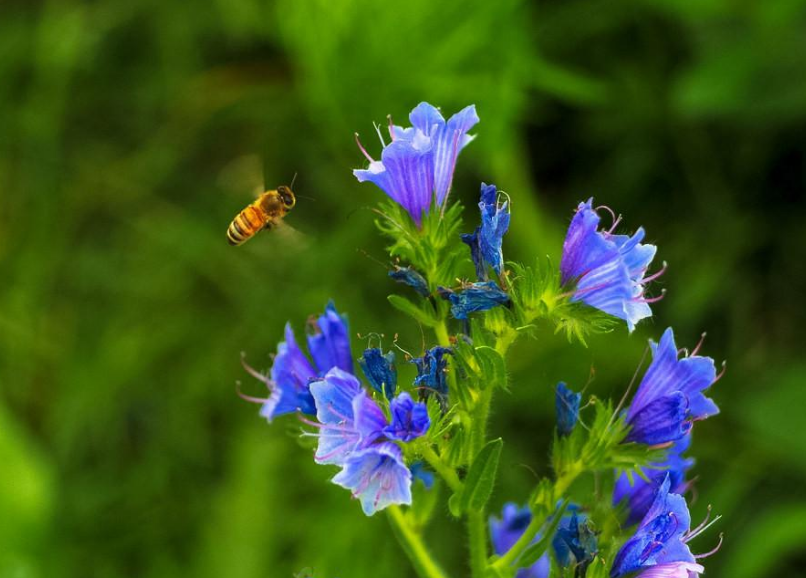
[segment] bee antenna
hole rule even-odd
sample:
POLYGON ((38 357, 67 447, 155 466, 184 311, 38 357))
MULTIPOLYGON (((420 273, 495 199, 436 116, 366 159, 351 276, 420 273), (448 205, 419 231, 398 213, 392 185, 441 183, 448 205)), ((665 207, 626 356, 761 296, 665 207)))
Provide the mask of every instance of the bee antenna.
POLYGON ((298 174, 299 173, 295 172, 290 185, 289 188, 293 191, 294 184, 298 174))

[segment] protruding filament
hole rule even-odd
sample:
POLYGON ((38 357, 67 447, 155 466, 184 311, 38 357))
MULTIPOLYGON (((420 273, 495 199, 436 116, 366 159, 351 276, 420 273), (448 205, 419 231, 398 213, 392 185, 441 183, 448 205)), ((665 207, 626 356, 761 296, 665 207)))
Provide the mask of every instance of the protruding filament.
POLYGON ((363 146, 359 139, 359 135, 356 131, 355 136, 355 138, 357 145, 364 156, 368 159, 370 163, 375 162, 374 160, 369 154, 363 146))

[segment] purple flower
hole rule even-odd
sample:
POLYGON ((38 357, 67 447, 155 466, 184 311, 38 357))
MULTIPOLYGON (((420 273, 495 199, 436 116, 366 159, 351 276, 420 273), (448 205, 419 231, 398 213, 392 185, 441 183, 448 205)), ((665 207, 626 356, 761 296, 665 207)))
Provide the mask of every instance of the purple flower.
POLYGON ((576 393, 569 389, 564 382, 560 382, 557 386, 555 394, 555 405, 557 428, 558 434, 562 437, 570 435, 578 419, 581 397, 581 393, 576 393))
POLYGON ((472 104, 454 115, 446 122, 437 108, 423 101, 412 111, 409 117, 412 127, 406 128, 390 125, 389 133, 392 142, 387 146, 382 140, 383 148, 380 161, 375 161, 359 143, 359 147, 370 163, 369 169, 357 169, 352 172, 360 182, 369 181, 377 185, 390 197, 407 211, 419 227, 423 214, 428 212, 435 199, 437 206, 442 206, 449 192, 458 154, 474 138, 466 133, 480 121, 472 104))
POLYGON ((507 200, 499 205, 496 186, 481 183, 481 198, 479 204, 482 224, 471 234, 464 234, 460 237, 470 247, 472 259, 474 263, 479 280, 487 280, 486 265, 491 266, 500 276, 503 265, 502 240, 509 227, 510 219, 510 213, 507 200))
MULTIPOLYGON (((532 515, 528 507, 519 508, 515 503, 508 503, 504 506, 501 519, 490 517, 489 525, 492 543, 495 554, 502 555, 508 551, 522 535, 531 521, 532 515)), ((530 567, 519 569, 515 578, 548 578, 550 570, 549 552, 546 552, 541 558, 530 567)))
POLYGON ((392 423, 383 429, 383 433, 388 439, 407 442, 424 435, 430 426, 430 420, 425 403, 414 402, 409 393, 403 392, 393 399, 390 404, 390 411, 392 418, 392 423))
POLYGON ((653 359, 642 380, 627 412, 627 422, 631 428, 626 440, 651 445, 656 445, 678 440, 690 431, 693 421, 704 419, 719 412, 717 405, 701 392, 716 382, 717 376, 713 359, 696 355, 699 346, 688 356, 679 359, 672 329, 668 328, 664 333, 658 345, 650 341, 653 359))
POLYGON ((580 301, 626 321, 630 332, 634 329, 636 323, 652 314, 649 304, 655 300, 644 297, 645 285, 659 276, 662 271, 649 277, 644 276, 656 252, 656 246, 641 243, 645 233, 640 227, 633 236, 611 234, 616 222, 610 231, 597 231, 600 219, 590 200, 580 204, 568 230, 564 244, 560 268, 562 285, 573 285, 572 301, 580 301))
POLYGON ((352 491, 353 497, 358 498, 366 515, 370 516, 392 504, 411 504, 411 473, 403 461, 401 451, 394 443, 384 442, 351 453, 344 462, 342 470, 331 480, 336 484, 352 491))
POLYGON ((615 578, 634 571, 647 569, 661 565, 685 563, 694 564, 695 559, 685 541, 694 536, 690 533, 690 516, 684 497, 670 492, 671 482, 668 475, 657 491, 652 505, 638 526, 634 535, 621 548, 615 558, 610 573, 611 578, 615 578))
POLYGON ((384 355, 381 349, 377 348, 369 348, 364 351, 363 355, 359 360, 359 364, 365 376, 371 385, 376 391, 385 395, 387 399, 391 399, 396 389, 397 381, 397 371, 395 365, 395 353, 391 351, 384 355))
POLYGON ((636 578, 695 578, 704 572, 704 567, 696 563, 684 562, 674 562, 676 563, 665 564, 654 566, 640 573, 636 578))
POLYGON ((322 380, 313 382, 309 387, 316 404, 318 424, 318 445, 315 455, 315 462, 322 464, 344 465, 347 459, 355 450, 368 447, 380 437, 387 422, 382 410, 366 393, 355 376, 338 368, 332 368, 322 380))
POLYGON ((576 575, 584 576, 586 569, 593 560, 598 550, 596 535, 590 527, 586 515, 578 513, 576 506, 572 508, 571 515, 562 517, 551 543, 559 566, 567 567, 572 565, 577 568, 576 575))
POLYGON ((454 292, 452 291, 447 293, 447 297, 451 304, 451 312, 454 318, 461 320, 467 319, 470 313, 489 310, 499 305, 507 305, 510 301, 510 296, 504 291, 493 281, 486 281, 473 283, 458 291, 454 292))
POLYGON ((308 337, 308 347, 314 362, 313 365, 298 345, 290 323, 285 326, 285 341, 278 344, 277 353, 274 358, 269 377, 263 376, 244 363, 245 368, 255 377, 266 383, 271 392, 269 398, 263 401, 260 414, 270 422, 276 417, 285 414, 299 412, 310 415, 316 412, 313 398, 309 390, 309 383, 325 374, 333 367, 338 367, 348 372, 352 372, 353 368, 346 317, 338 314, 333 303, 329 302, 323 315, 319 317, 316 323, 316 332, 308 337))
POLYGON ((688 449, 691 439, 690 433, 676 441, 671 447, 666 450, 666 458, 661 462, 651 464, 650 468, 641 469, 648 481, 639 476, 634 476, 631 484, 627 475, 623 474, 617 479, 613 494, 613 502, 614 506, 626 499, 628 510, 628 516, 625 524, 629 526, 638 523, 646 514, 653 502, 657 489, 663 482, 668 474, 670 481, 670 491, 676 494, 683 494, 688 488, 688 484, 685 479, 686 473, 694 464, 693 459, 683 457, 682 453, 688 449))

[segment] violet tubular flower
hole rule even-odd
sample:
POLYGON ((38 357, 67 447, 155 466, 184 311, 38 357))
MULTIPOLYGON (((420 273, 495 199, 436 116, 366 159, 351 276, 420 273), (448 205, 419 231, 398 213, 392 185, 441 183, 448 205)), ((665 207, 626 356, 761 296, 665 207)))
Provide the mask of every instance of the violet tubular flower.
POLYGON ((415 402, 407 392, 403 392, 390 401, 391 424, 383 428, 383 433, 388 439, 397 441, 408 442, 424 435, 430 426, 430 419, 428 415, 427 408, 424 403, 415 402))
POLYGON ((367 380, 376 391, 385 395, 387 399, 391 400, 394 395, 397 385, 397 372, 395 364, 395 355, 393 351, 389 351, 385 355, 380 348, 367 348, 359 360, 359 364, 367 380))
POLYGON ((680 359, 672 329, 668 327, 658 344, 650 341, 653 359, 639 386, 627 412, 627 423, 632 427, 625 440, 650 445, 657 445, 675 441, 686 435, 691 429, 693 421, 704 419, 718 413, 719 409, 714 402, 703 394, 717 379, 713 358, 695 355, 700 347, 695 348, 694 353, 680 359))
POLYGON ((663 461, 651 464, 649 468, 641 468, 647 479, 637 476, 633 476, 632 484, 626 474, 622 474, 616 481, 613 493, 613 504, 616 505, 624 501, 629 511, 625 523, 628 526, 636 524, 644 517, 652 504, 657 489, 663 482, 668 474, 670 481, 670 491, 676 494, 682 494, 687 490, 689 485, 686 481, 686 473, 694 464, 694 460, 681 456, 690 446, 691 434, 681 438, 666 450, 666 455, 663 461))
POLYGON ((352 374, 353 364, 350 347, 347 317, 338 313, 333 302, 330 302, 321 316, 317 319, 314 334, 307 336, 308 346, 313 362, 308 359, 299 346, 290 323, 285 326, 285 341, 278 344, 277 351, 268 377, 262 375, 245 364, 245 368, 254 376, 264 382, 270 389, 269 398, 263 401, 260 414, 270 422, 280 415, 299 412, 309 415, 316 414, 316 408, 309 389, 310 382, 323 376, 333 367, 338 367, 352 374))
POLYGON ((684 497, 670 492, 671 481, 667 476, 657 490, 654 500, 650 508, 638 526, 635 533, 622 547, 614 559, 610 574, 611 578, 615 578, 631 572, 648 569, 659 566, 675 564, 697 564, 686 542, 697 533, 690 532, 690 516, 684 497))
POLYGON ((487 280, 487 266, 492 267, 496 274, 500 275, 503 267, 503 254, 502 249, 503 237, 509 227, 510 219, 509 202, 505 201, 499 205, 496 186, 482 183, 479 207, 481 215, 481 225, 471 234, 461 234, 461 240, 469 246, 479 281, 487 280))
POLYGON ((412 502, 411 489, 412 474, 404 462, 400 448, 389 442, 383 442, 355 452, 348 456, 343 465, 343 469, 331 480, 336 484, 352 491, 353 496, 360 500, 364 512, 368 517, 392 504, 408 505, 412 502))
POLYGON ((391 125, 388 132, 392 142, 386 146, 382 139, 383 148, 380 161, 374 160, 359 142, 359 148, 370 163, 368 169, 357 169, 352 172, 360 182, 369 181, 377 185, 391 198, 405 209, 419 227, 424 213, 428 212, 434 202, 440 208, 444 203, 450 190, 458 154, 474 137, 467 134, 479 121, 474 104, 464 108, 446 121, 437 108, 424 102, 413 109, 409 117, 412 126, 407 128, 391 125))
POLYGON ((426 398, 433 393, 437 395, 440 400, 444 402, 447 397, 448 391, 446 380, 447 361, 445 354, 452 354, 452 349, 439 346, 436 346, 431 349, 427 350, 422 357, 412 359, 411 362, 415 364, 419 373, 415 378, 414 383, 415 387, 419 388, 421 393, 421 398, 426 398))
MULTIPOLYGON (((489 526, 492 543, 495 554, 504 555, 522 535, 531 521, 532 514, 528 507, 519 507, 513 503, 507 503, 502 510, 502 518, 490 517, 489 526)), ((550 573, 550 561, 548 550, 537 562, 526 568, 520 568, 514 578, 548 578, 550 573)), ((539 540, 536 536, 535 541, 539 540)))
POLYGON ((560 267, 562 284, 573 288, 571 301, 580 301, 625 321, 631 332, 639 321, 652 315, 649 304, 656 300, 644 297, 645 285, 658 277, 662 272, 646 277, 647 269, 656 252, 656 246, 642 243, 645 233, 641 227, 632 236, 612 234, 612 230, 619 221, 616 221, 610 231, 598 231, 600 218, 589 199, 586 203, 580 203, 570 226, 564 243, 560 267))
POLYGON ((426 279, 418 272, 410 267, 404 267, 396 266, 395 269, 389 272, 389 277, 396 281, 407 285, 411 287, 423 297, 428 297, 430 294, 426 279))
POLYGON ((575 576, 584 576, 587 568, 593 560, 598 551, 596 535, 590 527, 586 515, 577 512, 575 508, 569 516, 564 516, 558 526, 552 541, 555 557, 559 565, 565 567, 574 566, 576 569, 575 576))

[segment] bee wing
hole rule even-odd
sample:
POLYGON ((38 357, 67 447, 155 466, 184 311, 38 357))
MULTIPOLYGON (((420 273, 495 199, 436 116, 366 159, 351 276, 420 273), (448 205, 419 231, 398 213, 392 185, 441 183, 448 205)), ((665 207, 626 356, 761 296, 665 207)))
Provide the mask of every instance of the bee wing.
POLYGON ((263 162, 259 156, 255 154, 239 156, 225 166, 219 173, 217 180, 218 184, 225 190, 234 194, 241 195, 247 190, 252 191, 255 197, 259 196, 265 189, 263 179, 263 162))
POLYGON ((285 245, 289 248, 289 251, 301 252, 309 248, 311 244, 311 238, 288 224, 283 220, 277 220, 271 224, 271 235, 276 236, 285 245))

